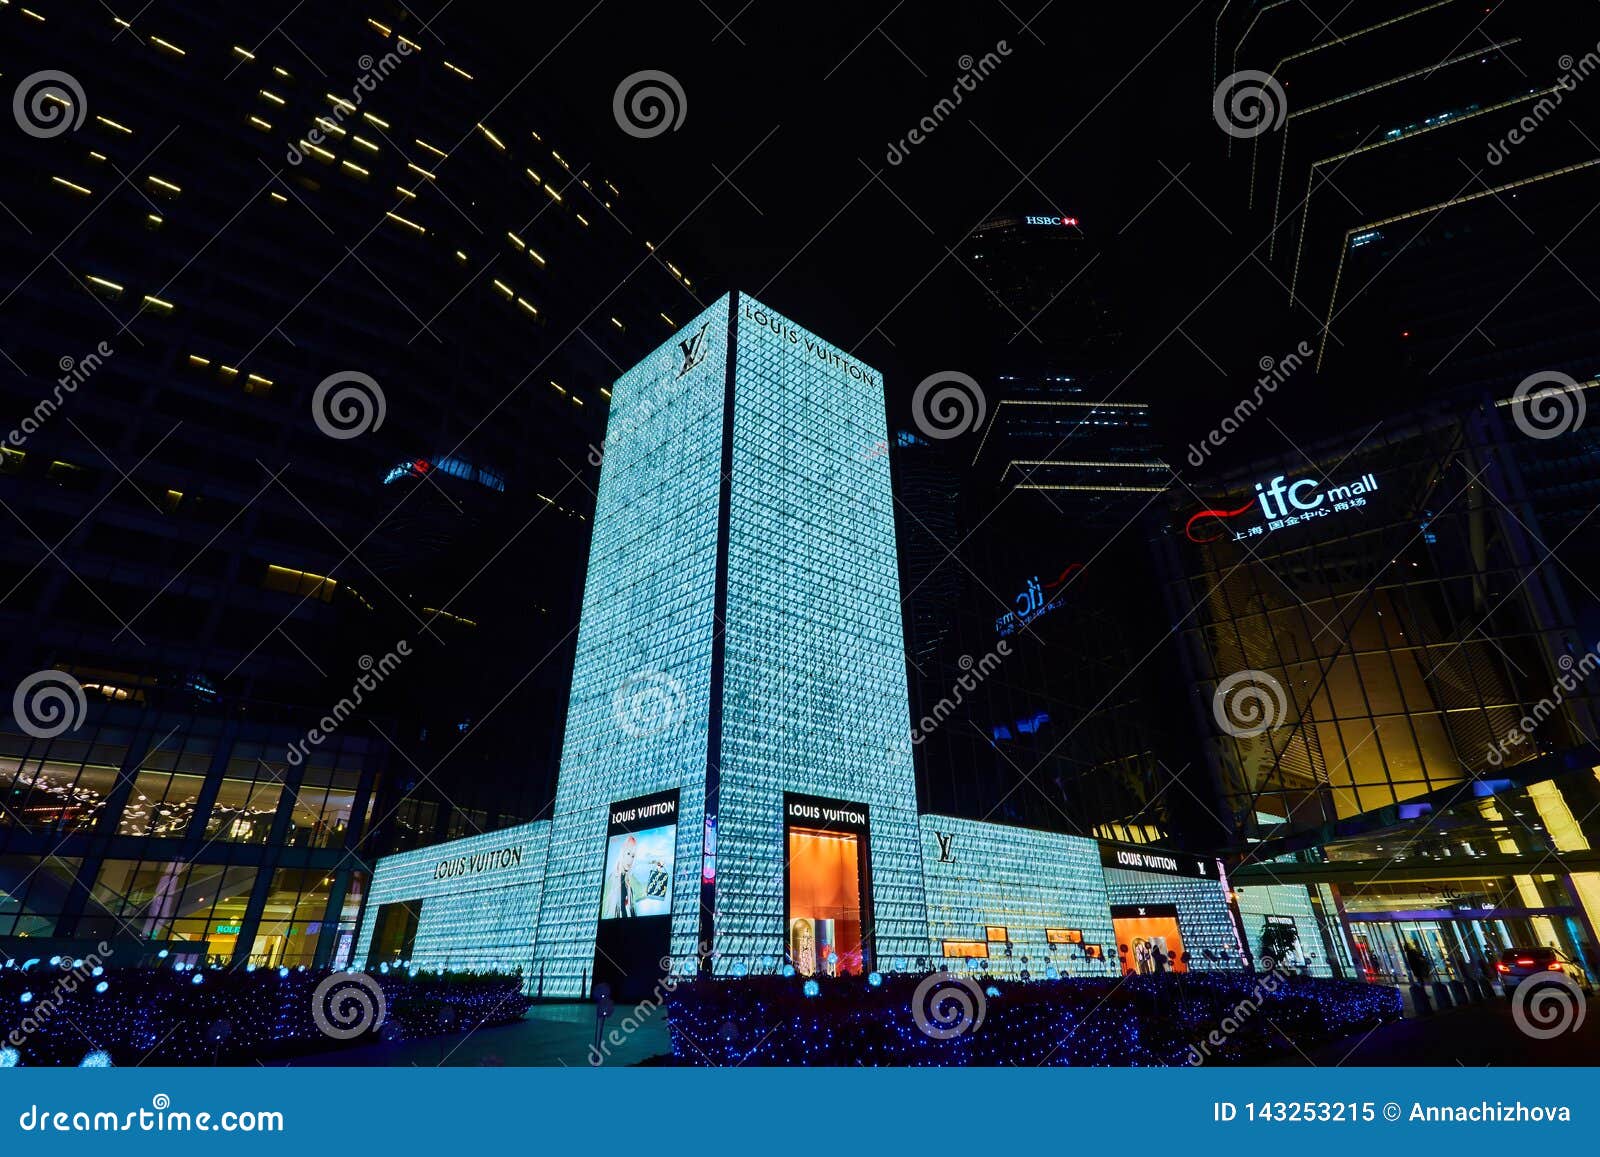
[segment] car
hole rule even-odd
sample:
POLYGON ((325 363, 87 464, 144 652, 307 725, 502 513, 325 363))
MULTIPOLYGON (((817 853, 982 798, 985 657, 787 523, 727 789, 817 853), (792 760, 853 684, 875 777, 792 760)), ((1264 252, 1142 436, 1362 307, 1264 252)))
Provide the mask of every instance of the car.
POLYGON ((1512 996, 1517 986, 1524 981, 1537 980, 1551 973, 1562 973, 1588 993, 1592 993, 1593 989, 1589 976, 1584 968, 1552 947, 1507 948, 1501 954, 1496 964, 1496 972, 1507 997, 1512 996))

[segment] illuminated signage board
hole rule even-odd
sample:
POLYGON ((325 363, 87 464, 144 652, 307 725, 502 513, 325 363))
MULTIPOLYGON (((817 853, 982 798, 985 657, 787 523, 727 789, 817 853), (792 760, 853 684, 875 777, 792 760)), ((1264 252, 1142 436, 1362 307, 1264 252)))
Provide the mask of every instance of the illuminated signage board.
POLYGON ((473 481, 497 491, 505 491, 505 479, 495 472, 479 467, 453 456, 448 456, 435 459, 416 458, 389 469, 383 480, 385 486, 404 478, 422 478, 431 473, 438 472, 469 481, 473 481))
POLYGON ((870 829, 867 805, 785 792, 785 818, 790 826, 833 832, 865 833, 870 829))
POLYGON ((1075 562, 1068 565, 1053 582, 1041 585, 1039 577, 1034 576, 1028 580, 1024 588, 1013 600, 1014 610, 996 619, 995 628, 1000 638, 1008 637, 1059 606, 1066 592, 1067 580, 1076 572, 1082 569, 1084 564, 1075 562))
POLYGON ((1075 227, 1079 225, 1079 219, 1074 216, 1028 215, 1024 217, 1024 223, 1031 226, 1075 227))
POLYGON ((434 870, 433 879, 437 881, 478 875, 504 868, 520 866, 523 856, 523 846, 515 846, 440 861, 434 870))
POLYGON ((1190 541, 1201 543, 1216 541, 1228 535, 1237 541, 1364 507, 1368 496, 1380 488, 1375 474, 1367 473, 1352 482, 1332 486, 1313 478, 1291 479, 1283 475, 1274 477, 1269 483, 1255 483, 1255 499, 1234 509, 1210 508, 1196 512, 1186 521, 1185 532, 1190 541), (1240 523, 1228 524, 1234 518, 1241 518, 1240 523), (1246 517, 1254 517, 1255 521, 1245 524, 1246 517), (1225 524, 1220 530, 1213 523, 1225 524))
POLYGON ((1078 929, 1068 929, 1046 928, 1046 940, 1048 944, 1072 945, 1082 943, 1082 931, 1078 929))
POLYGON ((1211 879, 1217 878, 1216 863, 1198 857, 1154 848, 1101 843, 1101 861, 1103 866, 1169 875, 1211 879))

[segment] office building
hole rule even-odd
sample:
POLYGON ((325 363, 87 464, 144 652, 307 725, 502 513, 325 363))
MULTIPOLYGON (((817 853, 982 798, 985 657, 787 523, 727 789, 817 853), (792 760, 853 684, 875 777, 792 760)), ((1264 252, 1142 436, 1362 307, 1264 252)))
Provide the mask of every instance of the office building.
POLYGON ((554 108, 500 98, 517 74, 457 26, 421 27, 402 5, 379 4, 360 16, 301 8, 276 27, 247 13, 182 2, 130 13, 67 0, 0 9, 0 64, 23 121, 0 137, 0 195, 10 219, 0 234, 0 389, 17 419, 0 456, 8 579, 0 596, 0 687, 58 691, 65 716, 9 717, 0 733, 0 943, 113 939, 130 958, 157 949, 224 961, 308 964, 348 958, 374 850, 427 842, 532 818, 550 796, 576 604, 609 381, 697 307, 690 275, 652 249, 616 174, 603 174, 554 108))

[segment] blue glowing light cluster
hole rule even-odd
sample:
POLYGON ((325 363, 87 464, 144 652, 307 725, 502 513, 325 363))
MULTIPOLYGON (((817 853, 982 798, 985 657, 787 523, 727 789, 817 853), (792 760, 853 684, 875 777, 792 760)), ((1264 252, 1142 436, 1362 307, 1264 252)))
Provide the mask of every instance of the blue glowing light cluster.
POLYGON ((857 978, 786 979, 770 976, 723 983, 697 982, 678 986, 666 999, 675 1058, 684 1065, 965 1066, 1180 1066, 1198 1063, 1260 1063, 1278 1052, 1311 1047, 1401 1016, 1397 990, 1355 982, 1294 978, 1264 992, 1258 973, 1214 973, 1066 981, 982 985, 982 1016, 962 1020, 964 1030, 940 1040, 920 1027, 914 1009, 921 976, 893 976, 874 986, 857 978), (1194 1046, 1226 1025, 1223 1043, 1201 1057, 1194 1046), (1260 999, 1259 1013, 1240 1015, 1241 1001, 1260 999))
MULTIPOLYGON (((244 1063, 342 1047, 315 1023, 313 995, 330 970, 196 970, 164 968, 113 970, 105 988, 83 984, 68 992, 60 983, 38 988, 33 1002, 20 1002, 20 993, 53 978, 0 968, 0 1040, 19 1040, 0 1052, 0 1067, 152 1064, 173 1065, 208 1064, 231 1059, 244 1063), (49 1016, 36 1014, 49 1001, 49 1016)), ((530 1003, 522 994, 520 976, 393 973, 378 978, 387 1009, 383 1039, 403 1040, 434 1036, 446 1028, 465 1030, 519 1020, 530 1003)))

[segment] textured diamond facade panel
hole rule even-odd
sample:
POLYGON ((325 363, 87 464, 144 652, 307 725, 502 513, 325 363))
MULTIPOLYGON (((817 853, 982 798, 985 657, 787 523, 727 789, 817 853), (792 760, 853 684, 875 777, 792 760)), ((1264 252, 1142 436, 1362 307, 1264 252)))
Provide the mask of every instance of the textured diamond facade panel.
POLYGON ((1209 970, 1236 971, 1239 967, 1239 948, 1235 927, 1221 882, 1216 879, 1188 878, 1107 866, 1104 870, 1109 905, 1152 904, 1175 905, 1185 948, 1191 955, 1190 967, 1198 971, 1209 970), (1219 959, 1210 962, 1202 955, 1207 948, 1219 959), (1220 959, 1223 952, 1228 953, 1228 960, 1220 959))
POLYGON ((538 960, 549 994, 580 995, 592 970, 609 803, 675 787, 680 789, 672 929, 673 954, 692 961, 698 937, 698 898, 709 709, 723 422, 730 302, 725 296, 615 383, 606 437, 552 829, 538 960), (686 359, 679 343, 699 336, 699 361, 680 377, 686 359), (653 712, 632 709, 653 696, 653 712))
POLYGON ((873 449, 887 444, 882 376, 747 295, 739 297, 737 322, 720 803, 715 970, 774 971, 782 964, 784 865, 782 798, 786 790, 867 805, 869 811, 873 918, 878 967, 894 969, 925 950, 927 936, 909 730, 909 708, 889 459, 873 449))
POLYGON ((422 902, 411 962, 421 968, 466 971, 522 971, 531 993, 537 981, 532 969, 550 825, 541 821, 382 858, 377 862, 352 960, 365 967, 380 906, 401 901, 422 902))
POLYGON ((985 967, 991 975, 1017 977, 1025 967, 1036 978, 1043 978, 1052 964, 1063 976, 1116 975, 1116 953, 1098 844, 1096 840, 942 816, 921 816, 922 855, 925 868, 930 939, 928 968, 968 971, 968 958, 942 956, 944 941, 985 941, 987 928, 1004 927, 1012 951, 1007 957, 1004 943, 989 944, 985 967), (1048 944, 1047 929, 1081 930, 1083 944, 1101 944, 1106 959, 1097 962, 1081 959, 1081 947, 1048 944))
POLYGON ((719 719, 715 969, 774 971, 783 960, 783 791, 795 791, 866 804, 872 814, 871 865, 877 953, 881 967, 923 952, 926 941, 889 463, 879 452, 887 437, 882 376, 746 296, 720 300, 617 382, 613 392, 555 812, 538 959, 549 992, 579 994, 592 967, 607 804, 671 787, 681 790, 672 925, 674 971, 690 971, 697 955, 708 754, 714 721, 719 719), (725 646, 718 704, 713 659, 719 576, 726 583, 725 646), (631 710, 643 682, 657 689, 663 712, 641 720, 631 710), (730 368, 733 415, 726 411, 730 368))

